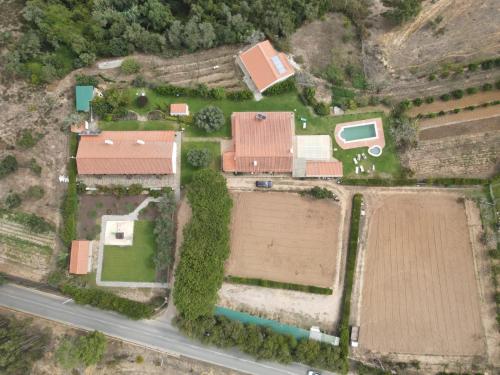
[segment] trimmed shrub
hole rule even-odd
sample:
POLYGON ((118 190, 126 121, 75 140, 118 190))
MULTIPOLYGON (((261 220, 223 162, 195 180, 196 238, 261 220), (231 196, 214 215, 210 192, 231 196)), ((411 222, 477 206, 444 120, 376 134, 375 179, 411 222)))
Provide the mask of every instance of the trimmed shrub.
POLYGON ((233 101, 242 101, 249 100, 253 99, 253 93, 249 90, 241 90, 237 91, 233 91, 226 93, 226 98, 233 101))
POLYGON ((207 106, 196 113, 194 120, 195 125, 199 128, 204 130, 208 132, 213 132, 218 130, 224 125, 225 121, 224 115, 221 109, 217 107, 213 106, 207 106))
POLYGON ((458 99, 462 98, 464 94, 464 91, 460 89, 459 89, 452 91, 451 94, 453 97, 453 98, 458 99))
POLYGON ((22 202, 22 199, 20 195, 16 193, 11 193, 9 194, 8 194, 5 200, 5 203, 8 209, 14 209, 20 206, 22 202))
POLYGON ((331 295, 333 293, 332 289, 328 288, 313 286, 296 284, 279 282, 270 280, 257 279, 251 278, 246 278, 234 276, 226 276, 225 281, 232 283, 257 286, 280 289, 300 291, 308 293, 327 295, 331 295))
POLYGON ((190 165, 196 168, 203 168, 207 167, 210 163, 212 158, 212 156, 210 152, 207 148, 202 148, 204 149, 192 149, 188 151, 187 156, 187 160, 190 165))
POLYGON ((329 189, 317 186, 314 186, 314 187, 308 190, 302 191, 299 193, 302 195, 308 195, 314 198, 319 199, 331 199, 335 196, 332 191, 329 190, 329 189))
POLYGON ((8 175, 15 172, 18 168, 18 163, 16 158, 12 155, 6 155, 0 162, 0 179, 3 178, 8 175))
POLYGON ((448 93, 446 93, 442 95, 441 94, 440 99, 443 101, 447 101, 451 99, 451 95, 448 93))
POLYGON ((126 74, 132 74, 137 73, 140 71, 141 67, 140 63, 136 61, 137 60, 130 58, 126 58, 122 63, 121 67, 121 71, 126 74))
POLYGON ((470 87, 466 89, 466 92, 469 96, 470 95, 477 93, 479 91, 478 88, 474 87, 470 87))
POLYGON ((72 298, 77 304, 90 305, 102 309, 115 311, 132 319, 136 320, 149 318, 153 315, 154 309, 151 305, 124 298, 103 290, 95 288, 82 288, 68 284, 64 284, 60 286, 60 291, 64 294, 72 298))
POLYGON ((322 116, 326 116, 330 114, 330 107, 327 103, 323 102, 318 102, 314 107, 314 111, 317 115, 322 116))
POLYGON ((226 93, 224 88, 217 87, 215 88, 210 89, 209 96, 214 99, 217 100, 221 100, 226 98, 226 93))
POLYGON ((297 91, 296 83, 294 77, 291 77, 284 81, 278 83, 265 90, 263 94, 265 96, 270 96, 279 95, 284 93, 297 91))
POLYGON ((482 85, 482 87, 481 87, 483 91, 491 91, 493 89, 493 85, 490 83, 484 83, 486 84, 482 85))

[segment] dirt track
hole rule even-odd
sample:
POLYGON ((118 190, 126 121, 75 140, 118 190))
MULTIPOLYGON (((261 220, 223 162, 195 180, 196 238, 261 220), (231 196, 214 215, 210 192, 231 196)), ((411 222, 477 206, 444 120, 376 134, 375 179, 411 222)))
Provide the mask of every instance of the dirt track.
POLYGON ((407 195, 387 194, 380 197, 369 209, 372 216, 369 222, 361 310, 360 348, 377 352, 440 355, 485 355, 484 335, 480 318, 479 301, 468 229, 463 203, 457 202, 457 196, 450 194, 407 195))
POLYGON ((229 275, 332 288, 336 271, 340 218, 340 206, 330 201, 315 201, 290 193, 281 193, 246 192, 233 194, 234 204, 232 218, 231 254, 226 264, 226 274, 229 275))

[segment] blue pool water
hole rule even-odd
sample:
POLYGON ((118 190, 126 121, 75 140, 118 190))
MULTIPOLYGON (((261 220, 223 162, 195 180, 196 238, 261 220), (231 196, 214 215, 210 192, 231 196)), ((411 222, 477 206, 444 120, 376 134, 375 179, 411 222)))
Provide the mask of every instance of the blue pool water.
POLYGON ((348 141, 352 141, 359 140, 376 137, 376 129, 375 124, 365 124, 347 127, 345 127, 341 130, 340 135, 344 140, 348 141))

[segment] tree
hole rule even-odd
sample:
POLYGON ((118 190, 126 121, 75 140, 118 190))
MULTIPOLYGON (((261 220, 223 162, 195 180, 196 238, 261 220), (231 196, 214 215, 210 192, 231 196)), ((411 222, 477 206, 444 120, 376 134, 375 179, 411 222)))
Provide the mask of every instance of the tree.
POLYGON ((202 148, 204 149, 192 149, 188 151, 187 156, 187 160, 190 165, 196 168, 204 168, 208 166, 210 164, 212 156, 210 152, 207 148, 202 148))
POLYGON ((211 132, 219 130, 223 126, 225 121, 223 112, 220 108, 213 106, 207 106, 199 111, 195 116, 195 124, 198 128, 206 130, 207 132, 211 132))
POLYGON ((384 16, 397 24, 401 24, 406 22, 416 17, 420 12, 422 8, 421 0, 382 0, 383 5, 392 9, 390 9, 383 13, 384 16))
POLYGON ((106 350, 106 338, 102 333, 95 331, 80 337, 65 337, 61 342, 55 353, 55 357, 58 363, 65 369, 71 369, 81 367, 86 367, 98 363, 103 357, 106 350))
POLYGON ((138 73, 141 67, 141 66, 136 60, 131 58, 126 58, 122 63, 121 67, 121 71, 126 74, 131 74, 138 73))
POLYGON ((21 196, 19 194, 15 193, 10 193, 12 194, 8 194, 5 200, 5 203, 8 209, 14 209, 20 206, 22 202, 21 196))
POLYGON ((404 151, 416 147, 418 140, 418 132, 417 121, 408 117, 404 114, 398 113, 393 110, 390 120, 391 126, 390 130, 395 142, 396 146, 399 150, 404 151))
POLYGON ((176 20, 172 24, 167 34, 168 35, 168 39, 171 46, 176 49, 180 49, 182 45, 182 41, 183 27, 182 23, 180 21, 176 20))

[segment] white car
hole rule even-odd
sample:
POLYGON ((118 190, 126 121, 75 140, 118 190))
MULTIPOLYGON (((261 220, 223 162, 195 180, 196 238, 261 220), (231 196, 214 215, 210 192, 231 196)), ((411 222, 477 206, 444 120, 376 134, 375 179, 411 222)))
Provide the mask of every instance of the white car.
POLYGON ((321 375, 319 372, 312 370, 308 370, 307 375, 321 375))

